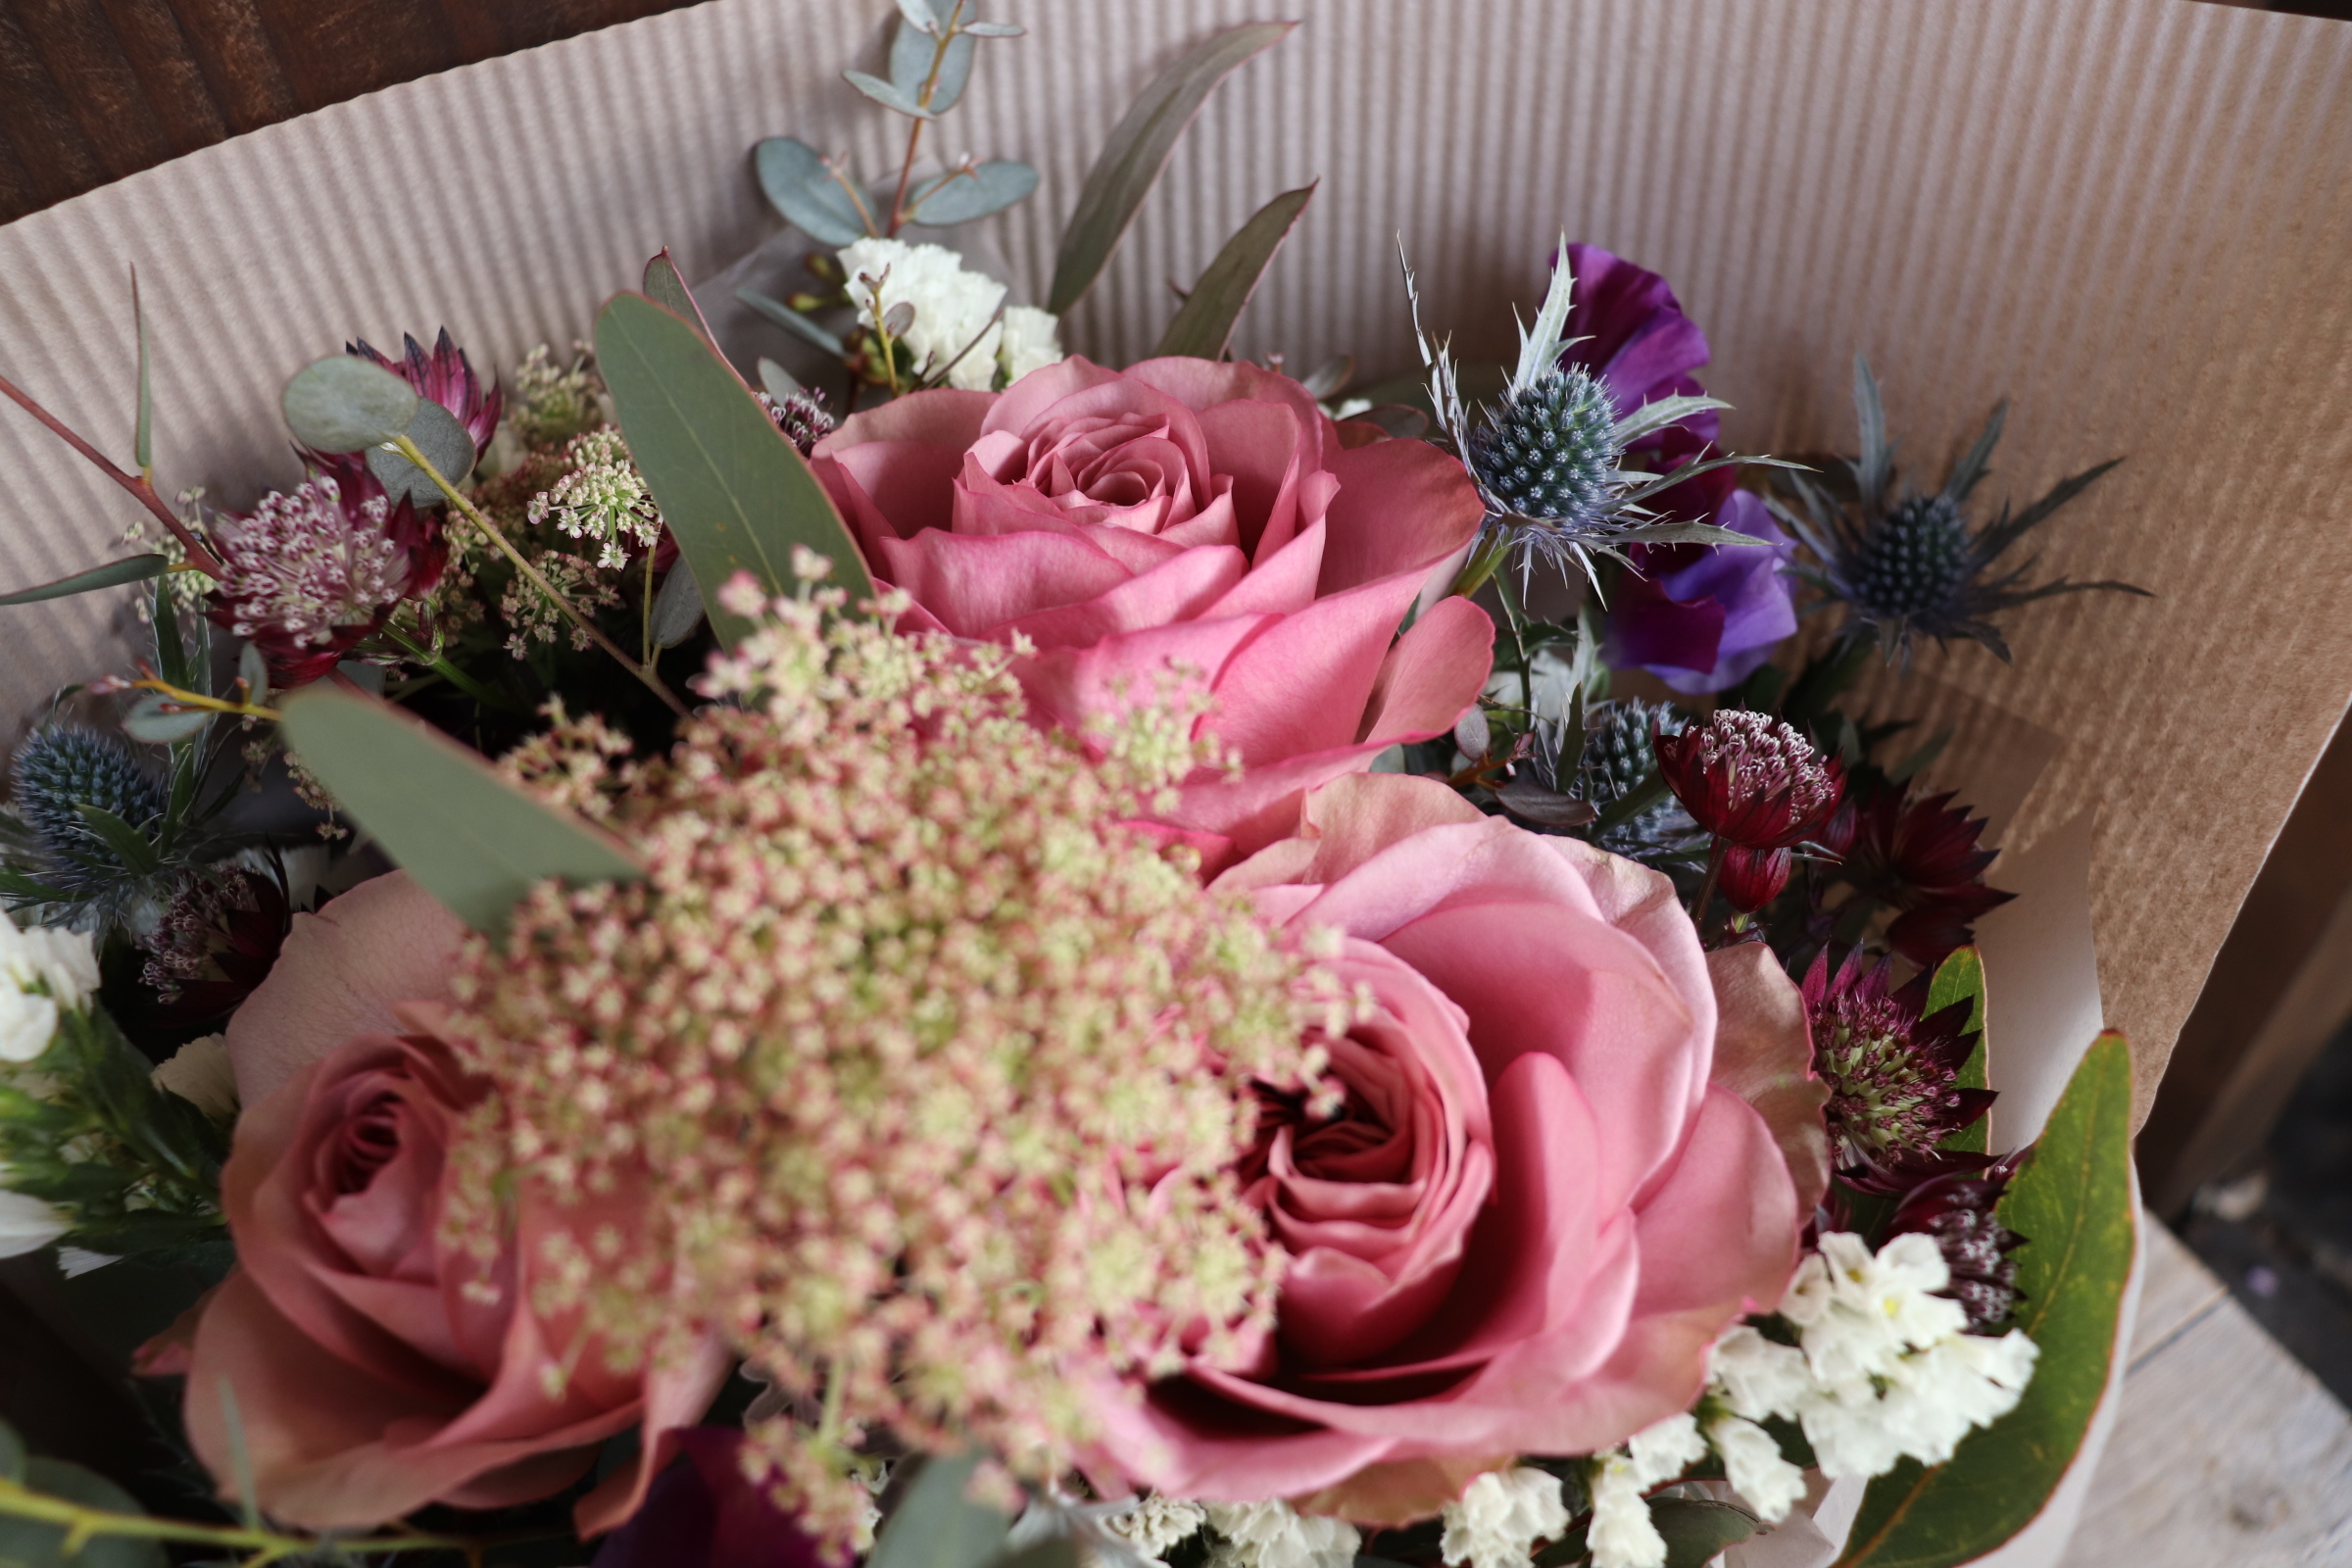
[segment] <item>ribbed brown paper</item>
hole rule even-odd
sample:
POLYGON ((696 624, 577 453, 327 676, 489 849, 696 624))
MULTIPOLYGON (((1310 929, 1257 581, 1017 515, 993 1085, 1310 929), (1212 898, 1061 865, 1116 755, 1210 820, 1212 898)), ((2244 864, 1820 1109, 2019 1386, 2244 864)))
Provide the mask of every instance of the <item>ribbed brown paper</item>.
MULTIPOLYGON (((1186 42, 1224 23, 1294 14, 1304 25, 1213 99, 1104 280, 1065 328, 1069 346, 1111 361, 1145 352, 1214 247, 1271 193, 1322 175, 1322 190, 1254 304, 1238 347, 1304 366, 1345 350, 1375 371, 1412 364, 1393 247, 1401 233, 1433 310, 1468 354, 1501 355, 1514 300, 1533 306, 1555 233, 1597 242, 1666 274, 1715 345, 1710 386, 1740 407, 1728 429, 1746 450, 1850 448, 1849 363, 1858 348, 1877 365, 1902 450, 1934 478, 2004 393, 2016 401, 1990 492, 2021 498, 2110 455, 2129 461, 2040 537, 2046 570, 2137 581, 2158 599, 2083 598, 2035 607, 2013 624, 2014 669, 1970 646, 1923 663, 1982 735, 2056 751, 2004 829, 2014 848, 2095 807, 2092 901, 2108 1016, 2137 1043, 2143 1107, 2220 940, 2352 688, 2352 25, 2160 0, 996 0, 1031 36, 990 46, 941 149, 1030 159, 1043 183, 996 236, 1034 292, 1092 153, 1139 85, 1186 42)), ((393 89, 231 140, 0 228, 0 369, 125 459, 133 395, 126 266, 137 262, 156 339, 159 480, 235 507, 297 475, 274 407, 282 376, 357 333, 383 343, 447 322, 481 362, 508 367, 536 340, 565 343, 663 242, 704 277, 773 231, 746 159, 760 135, 789 131, 884 166, 902 125, 838 81, 843 64, 878 53, 889 4, 719 0, 393 89)), ((107 558, 132 508, 15 409, 0 406, 0 587, 42 581, 107 558)), ((120 595, 6 612, 0 701, 12 715, 124 658, 120 595)), ((1985 776, 2017 777, 2019 760, 1983 755, 1985 776)))

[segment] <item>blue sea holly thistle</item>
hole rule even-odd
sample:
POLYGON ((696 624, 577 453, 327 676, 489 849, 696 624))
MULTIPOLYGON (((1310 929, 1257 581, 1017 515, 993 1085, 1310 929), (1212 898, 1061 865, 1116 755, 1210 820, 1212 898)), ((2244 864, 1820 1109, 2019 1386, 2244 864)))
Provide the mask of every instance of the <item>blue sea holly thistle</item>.
POLYGON ((1408 265, 1403 272, 1437 420, 1469 470, 1488 509, 1485 528, 1455 587, 1471 593, 1515 552, 1524 577, 1539 560, 1583 573, 1598 588, 1597 559, 1625 560, 1624 550, 1636 545, 1697 544, 1754 546, 1760 541, 1715 524, 1673 518, 1647 504, 1675 485, 1701 472, 1747 462, 1788 466, 1769 459, 1729 456, 1690 460, 1660 474, 1627 466, 1627 450, 1642 438, 1729 405, 1713 398, 1685 394, 1657 398, 1619 417, 1609 387, 1584 366, 1562 362, 1565 351, 1579 340, 1564 336, 1575 285, 1564 235, 1547 292, 1532 325, 1521 324, 1519 357, 1496 403, 1474 413, 1464 404, 1447 341, 1433 342, 1420 326, 1418 293, 1408 265))
POLYGON ((1799 474, 1789 476, 1803 514, 1775 504, 1775 513, 1796 532, 1818 561, 1795 571, 1847 612, 1838 636, 1850 644, 1874 636, 1888 661, 1908 660, 1916 637, 1976 640, 2007 662, 2011 651, 1990 617, 2034 601, 2069 593, 2115 591, 2147 597, 2147 590, 2117 580, 2078 581, 2062 577, 2031 584, 2034 557, 2004 569, 1998 564, 2014 545, 2122 461, 2112 460, 2064 479, 2024 511, 2012 514, 2007 505, 1985 525, 1972 528, 1964 508, 1984 476, 2005 421, 2007 403, 1997 406, 1980 437, 1933 494, 1897 486, 1879 389, 1866 362, 1857 356, 1854 393, 1860 443, 1859 456, 1848 462, 1856 494, 1851 504, 1840 503, 1799 474))

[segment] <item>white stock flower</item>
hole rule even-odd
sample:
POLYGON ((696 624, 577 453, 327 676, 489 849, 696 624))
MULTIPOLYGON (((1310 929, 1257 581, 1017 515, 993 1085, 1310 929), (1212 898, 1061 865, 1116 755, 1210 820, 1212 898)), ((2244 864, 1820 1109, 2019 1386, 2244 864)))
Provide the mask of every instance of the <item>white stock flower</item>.
POLYGON ((1753 1328, 1743 1324, 1731 1330, 1714 1346, 1710 1375, 1733 1411, 1753 1421, 1775 1416, 1792 1418, 1814 1384, 1802 1350, 1770 1341, 1753 1328))
POLYGON ((1245 1504, 1206 1503, 1207 1520, 1224 1539, 1211 1561, 1237 1568, 1351 1568, 1361 1539, 1354 1527, 1339 1519, 1298 1514, 1279 1498, 1245 1504))
POLYGON ((62 1008, 76 1009, 98 989, 100 979, 92 936, 87 933, 41 926, 22 930, 7 916, 0 916, 0 990, 30 990, 43 987, 62 1008))
POLYGON ((0 1062, 27 1063, 43 1054, 56 1031, 59 1014, 58 1004, 48 996, 24 992, 11 986, 0 986, 0 1062))
POLYGON ((1713 1420, 1706 1429, 1707 1440, 1722 1458, 1730 1485, 1769 1523, 1778 1523, 1806 1493, 1805 1473, 1783 1455, 1775 1439, 1759 1425, 1736 1415, 1722 1415, 1713 1420))
POLYGON ((1134 1501, 1130 1507, 1103 1520, 1106 1527, 1128 1538, 1148 1556, 1157 1559, 1198 1533, 1207 1521, 1206 1511, 1196 1502, 1150 1494, 1134 1501))
POLYGON ((1004 285, 980 273, 964 270, 958 253, 935 244, 909 245, 894 238, 860 238, 838 253, 861 325, 873 329, 901 303, 911 308, 911 319, 892 336, 906 345, 918 374, 927 377, 946 368, 947 385, 964 390, 990 390, 998 370, 1003 325, 994 319, 1007 291, 1004 285))
MULTIPOLYGON (((67 1215, 55 1206, 30 1195, 0 1189, 0 1258, 11 1257, 38 1250, 55 1241, 71 1227, 67 1215)), ((0 1163, 0 1184, 8 1180, 9 1168, 0 1163)))
POLYGON ((1011 306, 1004 313, 1001 357, 1008 386, 1031 371, 1058 362, 1065 357, 1057 337, 1058 318, 1035 307, 1011 306))
POLYGON ((1706 1445, 1691 1414, 1686 1412, 1673 1415, 1632 1436, 1626 1446, 1638 1486, 1646 1489, 1680 1477, 1684 1471, 1706 1455, 1706 1445))
POLYGON ((1481 1474, 1472 1481, 1458 1499, 1444 1507, 1443 1560, 1449 1565, 1466 1565, 1470 1568, 1527 1568, 1535 1542, 1559 1538, 1571 1522, 1558 1478, 1543 1469, 1527 1466, 1481 1474))
POLYGON ((1591 1483, 1592 1520, 1587 1538, 1594 1568, 1664 1568, 1668 1548, 1652 1519, 1631 1460, 1620 1452, 1597 1456, 1591 1483))

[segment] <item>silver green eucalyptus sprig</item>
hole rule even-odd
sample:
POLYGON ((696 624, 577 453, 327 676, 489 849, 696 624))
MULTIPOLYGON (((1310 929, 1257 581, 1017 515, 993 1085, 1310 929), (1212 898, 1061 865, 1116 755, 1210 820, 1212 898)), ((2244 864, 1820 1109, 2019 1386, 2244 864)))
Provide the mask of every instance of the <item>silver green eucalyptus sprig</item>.
POLYGON ((1735 465, 1797 466, 1774 458, 1730 455, 1687 462, 1661 474, 1624 466, 1627 449, 1640 438, 1729 404, 1709 397, 1681 395, 1657 399, 1618 417, 1608 388, 1582 366, 1560 362, 1575 340, 1564 336, 1575 285, 1563 234, 1546 294, 1532 326, 1521 323, 1519 356, 1498 402, 1476 417, 1463 400, 1447 338, 1433 341, 1422 327, 1416 281, 1399 240, 1399 259, 1437 421, 1468 469, 1488 510, 1484 531, 1454 588, 1472 593, 1515 551, 1524 578, 1539 559, 1583 573, 1598 592, 1597 560, 1624 560, 1628 546, 1690 544, 1759 546, 1765 542, 1711 523, 1663 516, 1646 503, 1696 474, 1735 465))

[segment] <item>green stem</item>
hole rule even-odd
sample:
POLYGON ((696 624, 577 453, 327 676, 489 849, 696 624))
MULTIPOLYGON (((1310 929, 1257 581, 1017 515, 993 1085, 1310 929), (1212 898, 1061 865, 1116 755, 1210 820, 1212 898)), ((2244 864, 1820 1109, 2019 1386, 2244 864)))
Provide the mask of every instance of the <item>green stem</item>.
POLYGON ((1448 591, 1449 595, 1474 596, 1494 573, 1503 560, 1508 548, 1508 535, 1499 532, 1492 539, 1476 547, 1448 591))
POLYGON ((680 717, 688 716, 688 710, 652 669, 631 659, 552 584, 437 468, 406 433, 395 435, 388 444, 428 475, 453 506, 499 549, 526 580, 560 609, 579 629, 653 692, 680 717))
POLYGON ((656 597, 656 589, 654 565, 655 552, 651 545, 645 548, 643 590, 641 598, 641 662, 650 668, 654 665, 655 656, 654 632, 652 618, 656 597))
POLYGON ((296 1537, 257 1528, 219 1526, 122 1513, 91 1507, 31 1491, 20 1483, 0 1477, 0 1515, 62 1527, 66 1533, 61 1555, 71 1560, 89 1541, 103 1537, 140 1539, 253 1551, 247 1566, 275 1562, 291 1556, 332 1548, 355 1553, 394 1553, 424 1550, 456 1551, 477 1566, 487 1546, 540 1536, 471 1538, 419 1534, 339 1539, 296 1537))
POLYGON ((522 712, 518 704, 483 685, 455 666, 442 655, 429 651, 388 622, 382 629, 383 635, 397 646, 409 659, 447 680, 464 694, 482 706, 507 712, 522 712))
POLYGON ((1703 942, 1706 930, 1708 910, 1721 873, 1726 846, 1719 837, 1711 843, 1707 869, 1690 909, 1693 925, 1698 929, 1703 942))

